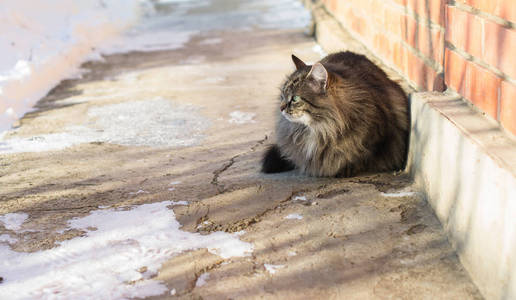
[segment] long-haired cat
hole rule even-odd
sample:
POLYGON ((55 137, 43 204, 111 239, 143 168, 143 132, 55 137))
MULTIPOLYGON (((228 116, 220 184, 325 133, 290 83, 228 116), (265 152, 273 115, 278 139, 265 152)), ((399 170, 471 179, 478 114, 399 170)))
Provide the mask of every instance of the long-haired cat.
POLYGON ((400 170, 404 167, 406 155, 409 125, 407 96, 398 84, 393 81, 378 67, 364 56, 349 52, 339 52, 328 56, 311 66, 307 65, 294 55, 291 56, 297 69, 288 78, 281 88, 281 100, 276 130, 276 145, 271 146, 265 154, 263 161, 262 172, 273 173, 287 171, 296 167, 306 174, 313 176, 327 176, 350 177, 360 172, 400 170))

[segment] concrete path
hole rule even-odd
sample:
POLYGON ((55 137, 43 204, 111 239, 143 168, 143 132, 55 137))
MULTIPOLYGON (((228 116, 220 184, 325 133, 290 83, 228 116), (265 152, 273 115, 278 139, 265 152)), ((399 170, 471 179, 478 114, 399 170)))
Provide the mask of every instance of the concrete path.
POLYGON ((411 188, 410 182, 405 174, 375 174, 347 179, 309 178, 294 172, 277 175, 264 175, 259 172, 261 154, 272 140, 278 88, 286 74, 294 69, 289 57, 292 52, 308 61, 320 60, 320 49, 304 32, 308 19, 302 7, 294 0, 270 1, 209 0, 193 2, 181 1, 156 2, 146 18, 116 46, 129 53, 111 55, 83 65, 87 71, 81 79, 64 81, 39 103, 36 111, 25 116, 15 129, 6 134, 0 144, 0 259, 0 298, 21 299, 56 297, 66 299, 86 298, 221 299, 479 299, 479 294, 463 269, 430 208, 411 188))

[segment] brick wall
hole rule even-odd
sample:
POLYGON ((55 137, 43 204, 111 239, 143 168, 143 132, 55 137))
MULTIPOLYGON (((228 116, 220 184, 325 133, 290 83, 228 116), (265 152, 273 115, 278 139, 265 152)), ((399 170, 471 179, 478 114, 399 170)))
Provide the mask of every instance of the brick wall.
POLYGON ((516 135, 516 3, 512 0, 322 0, 327 9, 338 19, 340 23, 384 61, 406 77, 416 89, 423 91, 442 91, 447 87, 459 93, 487 115, 498 121, 509 131, 516 135))

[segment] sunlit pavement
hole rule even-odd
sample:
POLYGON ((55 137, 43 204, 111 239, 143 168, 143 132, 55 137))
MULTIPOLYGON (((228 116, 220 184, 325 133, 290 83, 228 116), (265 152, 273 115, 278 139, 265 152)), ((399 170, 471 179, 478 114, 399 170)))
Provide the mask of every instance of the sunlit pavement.
POLYGON ((472 299, 481 298, 460 264, 430 208, 412 188, 405 174, 373 174, 348 179, 312 178, 293 172, 274 175, 260 174, 260 158, 266 146, 272 143, 279 85, 292 69, 291 52, 308 61, 318 61, 321 51, 312 38, 304 34, 310 16, 297 1, 208 1, 155 3, 141 23, 115 44, 112 54, 82 66, 86 71, 81 79, 65 80, 40 101, 35 112, 28 114, 6 137, 6 143, 0 146, 0 234, 0 275, 0 298, 13 299, 24 298, 129 298, 133 297, 203 299, 472 299))

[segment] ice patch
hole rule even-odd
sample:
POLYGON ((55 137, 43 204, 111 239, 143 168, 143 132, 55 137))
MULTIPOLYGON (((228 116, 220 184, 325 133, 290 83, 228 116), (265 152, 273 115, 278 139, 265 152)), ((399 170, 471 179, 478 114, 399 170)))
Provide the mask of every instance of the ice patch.
POLYGON ((237 111, 235 111, 233 112, 230 113, 231 120, 230 118, 229 123, 243 124, 246 123, 254 123, 256 122, 252 119, 254 118, 256 114, 254 113, 245 112, 237 111))
POLYGON ((307 200, 306 196, 297 196, 292 200, 297 201, 305 201, 307 200))
POLYGON ((192 105, 175 104, 167 100, 158 97, 151 100, 126 102, 95 107, 91 108, 88 112, 89 119, 85 125, 67 127, 63 133, 44 134, 27 138, 21 138, 15 137, 7 139, 0 138, 0 153, 40 152, 58 150, 83 143, 98 142, 104 142, 128 146, 180 147, 198 144, 203 136, 201 132, 209 125, 209 121, 199 115, 198 108, 192 105))
POLYGON ((206 281, 210 278, 210 274, 207 272, 202 274, 198 277, 198 278, 195 285, 197 287, 201 287, 206 284, 206 281))
POLYGON ((285 215, 284 219, 297 219, 299 220, 304 218, 301 215, 297 214, 290 214, 286 216, 285 215))
POLYGON ((171 205, 186 205, 190 204, 186 201, 183 200, 179 201, 171 201, 171 205))
POLYGON ((170 295, 175 295, 176 293, 176 289, 174 288, 173 287, 170 291, 170 295))
POLYGON ((288 256, 296 256, 297 254, 297 252, 293 251, 289 251, 288 254, 288 256))
POLYGON ((172 181, 174 182, 170 182, 169 185, 176 185, 181 183, 181 181, 172 181))
POLYGON ((2 223, 5 228, 9 230, 18 230, 28 217, 29 216, 25 213, 10 213, 0 216, 0 223, 2 223))
POLYGON ((2 234, 1 236, 0 234, 0 242, 6 242, 10 244, 13 244, 17 242, 18 240, 14 238, 13 239, 10 235, 6 234, 2 234))
POLYGON ((96 210, 84 217, 70 220, 68 224, 69 228, 85 231, 87 235, 60 242, 56 248, 32 253, 13 252, 7 245, 0 245, 0 275, 5 279, 0 286, 0 299, 117 299, 140 298, 166 293, 169 289, 161 282, 151 279, 158 271, 162 263, 181 252, 203 248, 224 258, 236 256, 248 256, 254 248, 251 244, 240 241, 236 235, 223 232, 214 232, 207 235, 182 231, 173 211, 167 208, 174 203, 169 201, 134 206, 130 210, 115 209, 96 210))
POLYGON ((125 36, 114 40, 107 46, 105 46, 100 50, 102 54, 109 55, 119 53, 124 53, 136 51, 143 52, 147 52, 165 50, 170 50, 182 48, 191 38, 191 37, 199 32, 195 30, 182 32, 166 30, 166 28, 162 28, 153 32, 142 32, 138 29, 134 29, 125 36))
POLYGON ((174 191, 175 189, 173 186, 172 188, 168 188, 168 191, 174 191))
POLYGON ((399 191, 401 192, 387 193, 383 193, 382 191, 381 195, 385 197, 409 197, 414 196, 418 193, 417 192, 411 191, 399 191))
POLYGON ((284 268, 284 265, 276 265, 268 264, 264 264, 264 266, 267 272, 270 272, 268 273, 272 274, 276 273, 278 269, 284 268))

